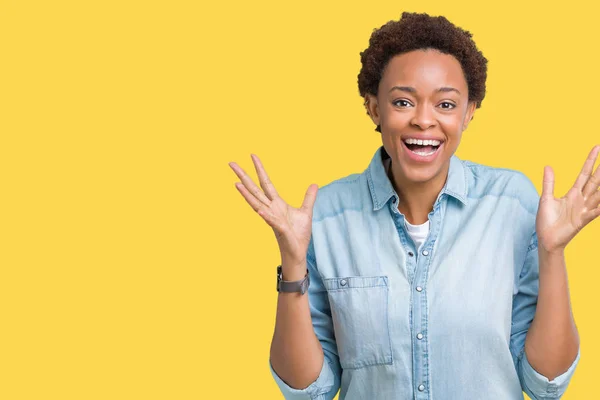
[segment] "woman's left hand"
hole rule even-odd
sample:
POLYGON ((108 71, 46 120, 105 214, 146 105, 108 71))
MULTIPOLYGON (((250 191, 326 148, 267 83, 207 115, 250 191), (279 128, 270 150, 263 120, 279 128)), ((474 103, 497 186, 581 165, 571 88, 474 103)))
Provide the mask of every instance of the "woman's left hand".
POLYGON ((600 145, 596 145, 591 151, 574 185, 564 197, 558 199, 554 197, 554 173, 550 166, 544 167, 544 173, 542 193, 536 218, 536 231, 538 238, 538 245, 548 252, 564 251, 565 247, 582 228, 600 215, 600 193, 598 189, 600 185, 600 165, 592 175, 593 167, 600 151, 600 145))

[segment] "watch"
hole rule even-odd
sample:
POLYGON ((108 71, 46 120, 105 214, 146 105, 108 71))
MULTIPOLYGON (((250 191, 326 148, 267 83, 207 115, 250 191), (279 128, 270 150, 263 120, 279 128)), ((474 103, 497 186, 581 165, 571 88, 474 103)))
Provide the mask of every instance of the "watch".
POLYGON ((282 267, 280 264, 277 268, 277 292, 299 292, 303 295, 307 290, 310 282, 308 268, 305 276, 302 280, 294 281, 286 281, 282 280, 282 267))

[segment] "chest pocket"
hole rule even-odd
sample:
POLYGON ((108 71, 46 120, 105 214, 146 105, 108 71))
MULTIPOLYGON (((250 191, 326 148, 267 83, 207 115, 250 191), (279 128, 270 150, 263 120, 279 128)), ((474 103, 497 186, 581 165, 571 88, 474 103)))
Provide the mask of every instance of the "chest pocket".
POLYGON ((328 293, 341 367, 355 369, 370 365, 387 364, 392 364, 392 350, 388 316, 388 276, 353 276, 349 277, 329 278, 322 280, 328 293))

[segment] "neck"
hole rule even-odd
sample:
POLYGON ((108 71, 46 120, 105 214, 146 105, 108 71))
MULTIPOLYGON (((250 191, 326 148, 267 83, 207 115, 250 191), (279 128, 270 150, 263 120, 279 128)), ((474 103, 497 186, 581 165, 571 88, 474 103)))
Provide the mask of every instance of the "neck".
POLYGON ((446 181, 449 165, 446 166, 443 173, 429 181, 423 182, 410 182, 398 172, 394 170, 394 166, 388 158, 387 165, 388 176, 395 190, 399 197, 398 209, 411 224, 424 224, 428 219, 428 215, 432 210, 434 204, 446 181))

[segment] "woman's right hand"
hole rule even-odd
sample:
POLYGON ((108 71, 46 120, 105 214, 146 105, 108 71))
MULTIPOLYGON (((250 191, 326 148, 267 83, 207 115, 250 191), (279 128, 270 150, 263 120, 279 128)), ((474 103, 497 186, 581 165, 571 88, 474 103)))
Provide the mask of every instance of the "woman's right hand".
POLYGON ((318 188, 317 184, 311 184, 307 189, 301 208, 295 208, 286 203, 278 194, 274 186, 270 180, 260 160, 255 154, 251 155, 263 191, 261 191, 243 169, 234 162, 228 163, 240 180, 234 184, 250 206, 264 219, 267 224, 273 228, 280 249, 284 276, 284 280, 293 280, 302 279, 306 271, 298 270, 306 265, 306 255, 311 235, 313 208, 316 199, 318 188))

